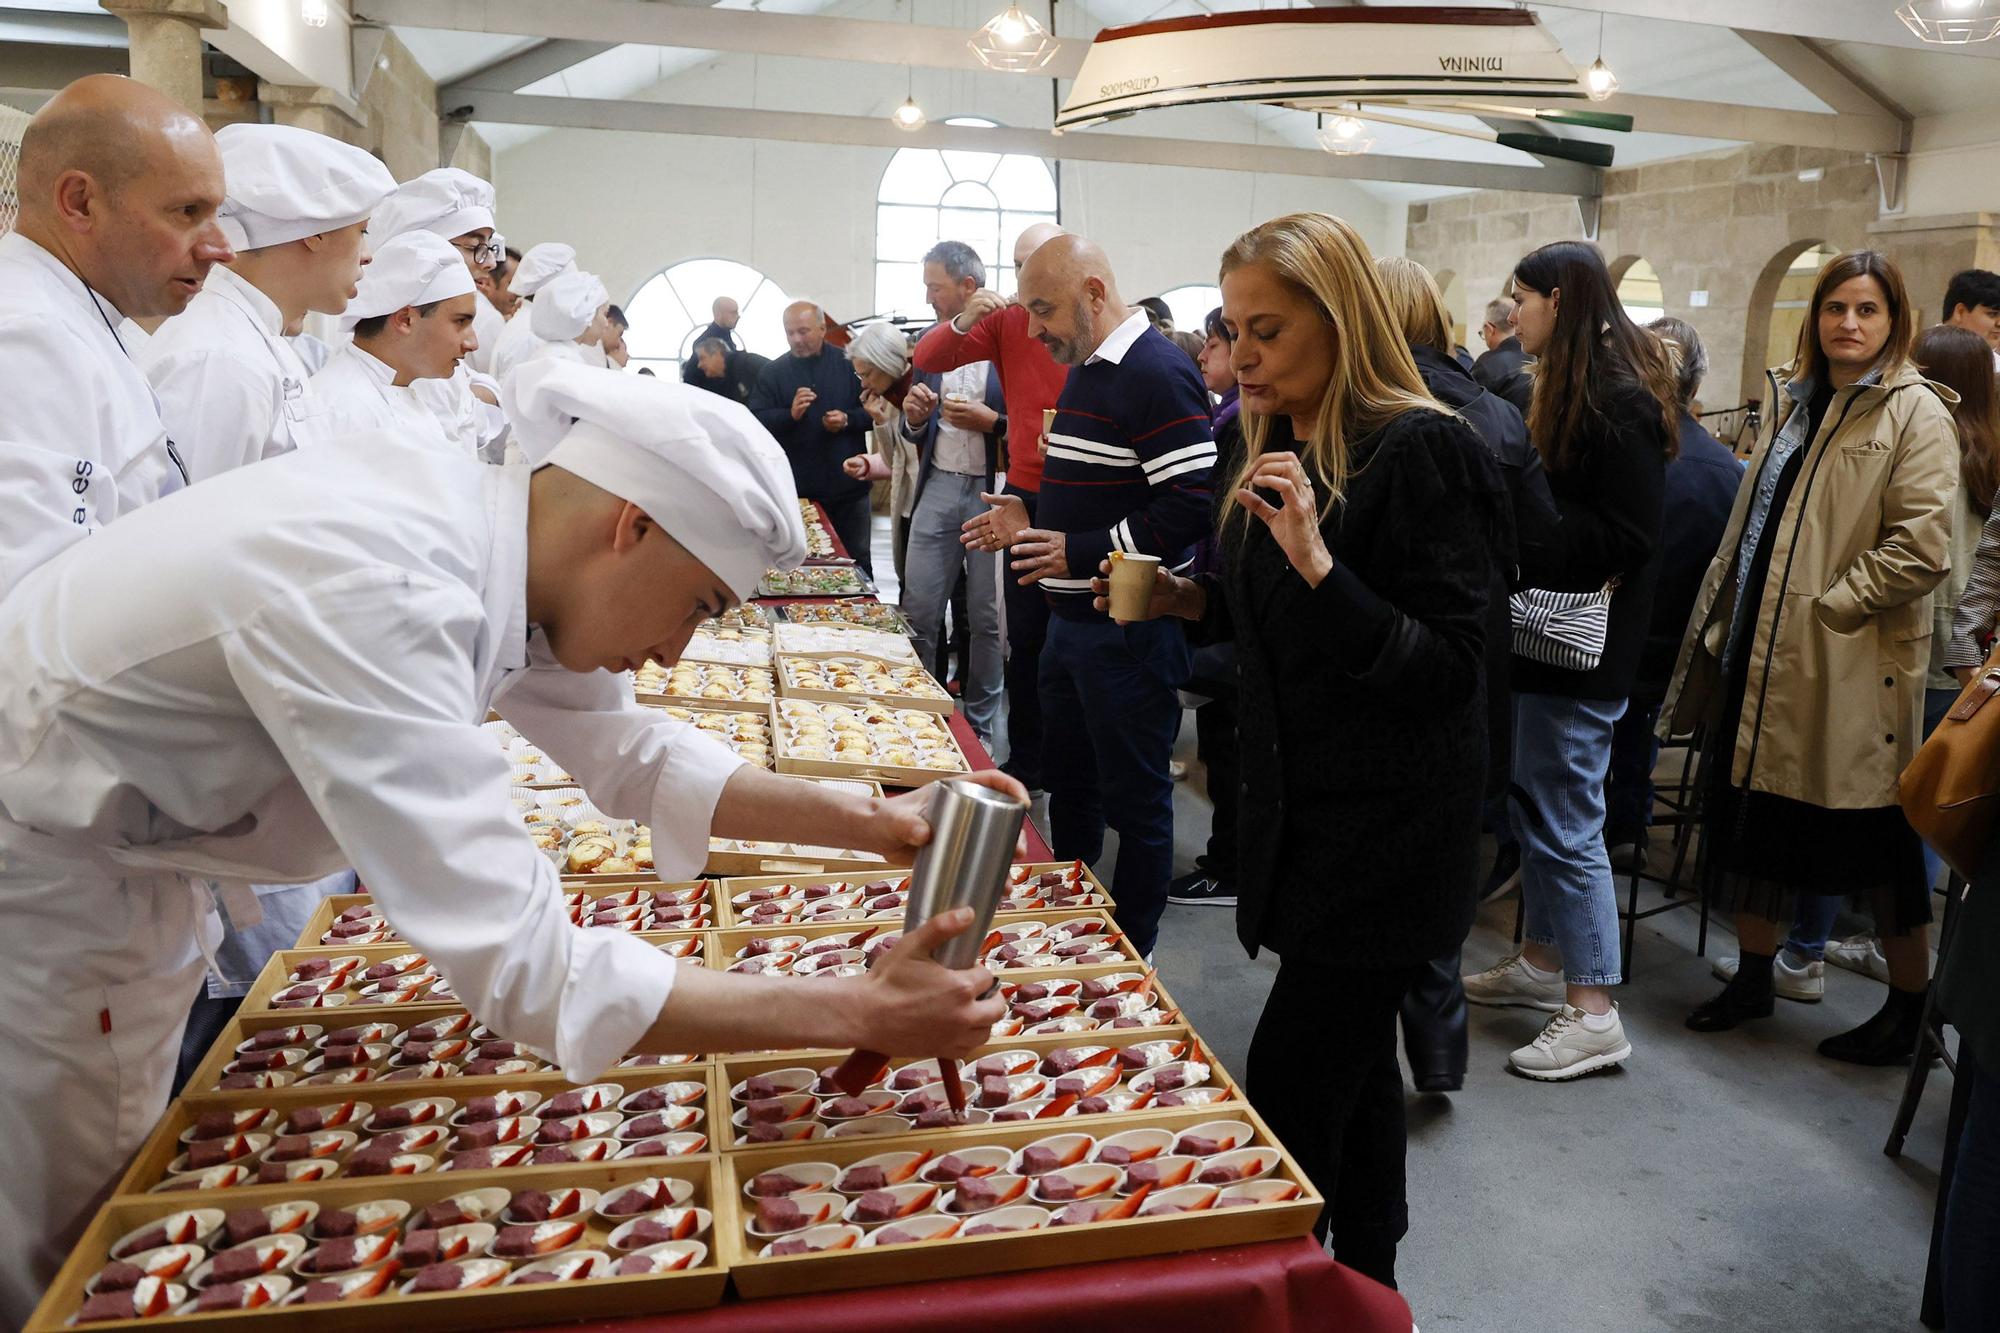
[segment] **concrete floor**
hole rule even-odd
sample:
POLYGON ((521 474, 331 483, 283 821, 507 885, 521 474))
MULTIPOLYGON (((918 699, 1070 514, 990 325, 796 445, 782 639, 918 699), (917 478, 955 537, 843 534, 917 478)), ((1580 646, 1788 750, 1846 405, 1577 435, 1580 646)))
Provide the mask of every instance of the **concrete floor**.
MULTIPOLYGON (((1858 1069, 1818 1057, 1818 1039, 1861 1022, 1881 1005, 1881 984, 1829 967, 1826 1000, 1811 1006, 1782 1002, 1775 1017, 1730 1034, 1694 1035, 1681 1026, 1685 1014, 1720 986, 1695 950, 1697 920, 1690 909, 1641 922, 1634 948, 1636 977, 1618 996, 1635 1055, 1618 1071, 1565 1084, 1540 1084, 1506 1072, 1506 1052, 1534 1038, 1541 1020, 1529 1010, 1472 1009, 1470 1074, 1458 1095, 1408 1098, 1410 1230, 1399 1255, 1399 1282, 1421 1329, 1491 1333, 1558 1328, 1579 1332, 1916 1330, 1950 1077, 1936 1072, 1900 1159, 1882 1155, 1905 1071, 1858 1069)), ((1190 1019, 1232 1071, 1239 1074, 1276 962, 1245 958, 1229 909, 1169 906, 1155 959, 1190 1019)), ((1176 791, 1176 871, 1187 870, 1204 846, 1212 819, 1189 720, 1176 753, 1192 770, 1176 791)), ((1464 948, 1468 967, 1485 967, 1512 950, 1515 897, 1485 908, 1464 948)), ((894 600, 887 520, 877 518, 877 577, 894 600)), ((1713 923, 1708 957, 1735 952, 1727 923, 1713 923)), ((1099 870, 1109 879, 1117 841, 1113 834, 1099 870)))

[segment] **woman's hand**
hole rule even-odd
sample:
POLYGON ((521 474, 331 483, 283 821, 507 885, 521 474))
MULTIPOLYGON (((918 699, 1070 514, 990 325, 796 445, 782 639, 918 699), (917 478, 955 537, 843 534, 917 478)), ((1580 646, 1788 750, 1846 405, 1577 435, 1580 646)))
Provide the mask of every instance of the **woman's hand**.
MULTIPOLYGON (((1146 620, 1173 616, 1192 621, 1199 621, 1206 610, 1206 590, 1196 581, 1175 576, 1163 567, 1156 567, 1154 589, 1146 620)), ((1109 586, 1110 564, 1107 560, 1099 563, 1099 576, 1091 580, 1094 609, 1109 614, 1109 586)), ((1135 622, 1114 618, 1114 622, 1122 626, 1135 622)))
POLYGON ((878 426, 886 426, 893 420, 896 410, 895 405, 881 395, 864 390, 861 399, 862 405, 873 422, 878 426))
POLYGON ((1247 486, 1237 490, 1234 499, 1246 511, 1263 521, 1295 570, 1314 588, 1331 572, 1333 561, 1323 541, 1312 481, 1294 452, 1260 454, 1255 463, 1247 486), (1260 489, 1272 493, 1279 501, 1275 506, 1257 493, 1260 489))

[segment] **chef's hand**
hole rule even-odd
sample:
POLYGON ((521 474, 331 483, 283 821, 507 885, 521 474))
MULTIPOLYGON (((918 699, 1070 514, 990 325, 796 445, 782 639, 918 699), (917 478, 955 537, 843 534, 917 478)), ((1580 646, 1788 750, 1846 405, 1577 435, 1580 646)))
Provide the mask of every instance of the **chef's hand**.
POLYGON ((893 418, 895 411, 894 405, 881 395, 870 391, 864 391, 861 398, 862 405, 873 422, 879 426, 886 426, 893 418))
POLYGON ((961 544, 973 550, 1000 551, 1013 544, 1020 534, 1029 529, 1029 521, 1024 502, 1017 496, 981 493, 980 499, 992 507, 985 513, 966 521, 962 526, 961 544))
POLYGON ((801 420, 810 406, 816 399, 816 393, 809 387, 801 386, 795 393, 790 409, 791 418, 795 421, 801 420))
POLYGON ((861 990, 866 1000, 861 1044, 887 1054, 962 1057, 991 1041, 991 1028, 1005 1015, 1005 1003, 997 993, 982 999, 994 986, 994 979, 983 965, 955 971, 940 967, 931 955, 947 941, 971 927, 974 912, 967 906, 935 917, 904 937, 871 967, 861 990))
MULTIPOLYGON (((1174 616, 1193 621, 1200 620, 1205 610, 1206 592, 1200 583, 1174 575, 1162 566, 1155 568, 1154 588, 1146 620, 1174 616)), ((1093 608, 1109 615, 1109 589, 1110 561, 1100 562, 1099 571, 1102 577, 1092 578, 1093 608)), ((1133 622, 1114 617, 1114 622, 1122 626, 1133 622)))
POLYGON ((999 414, 981 402, 946 399, 943 406, 943 419, 945 423, 955 428, 982 434, 990 432, 998 424, 999 414))
MULTIPOLYGON (((879 800, 873 815, 860 830, 861 840, 854 843, 855 849, 876 851, 901 864, 912 862, 917 850, 930 841, 932 831, 928 818, 930 793, 920 789, 879 800)), ((1004 792, 1024 802, 1029 799, 1027 790, 1019 781, 997 770, 980 770, 954 778, 1004 792)), ((1017 842, 1016 859, 1026 855, 1024 834, 1017 842)))
POLYGON ((921 428, 926 422, 939 401, 936 393, 924 384, 913 384, 906 397, 903 407, 906 422, 912 429, 921 428))
POLYGON ((1028 586, 1044 578, 1068 576, 1065 533, 1028 528, 1018 533, 1013 544, 1011 565, 1021 586, 1028 586))
POLYGON ((844 411, 835 409, 829 411, 823 415, 821 422, 823 429, 830 434, 838 434, 847 428, 848 418, 844 411))
POLYGON ((968 333, 982 318, 1006 307, 1008 299, 994 291, 982 288, 973 293, 960 315, 954 321, 954 326, 968 333))
POLYGON ((1291 565, 1310 586, 1317 587, 1332 569, 1333 559, 1324 544, 1312 481, 1294 452, 1260 454, 1253 466, 1248 486, 1235 491, 1235 503, 1265 523, 1291 565), (1278 502, 1274 505, 1257 493, 1261 490, 1272 494, 1278 502))

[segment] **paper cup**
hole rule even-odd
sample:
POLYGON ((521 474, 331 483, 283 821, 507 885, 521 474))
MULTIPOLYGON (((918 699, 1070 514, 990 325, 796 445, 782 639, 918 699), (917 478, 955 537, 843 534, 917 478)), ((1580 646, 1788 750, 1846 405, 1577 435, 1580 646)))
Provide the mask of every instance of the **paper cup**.
POLYGON ((1109 608, 1111 617, 1121 620, 1136 621, 1148 618, 1155 584, 1155 572, 1161 563, 1159 557, 1114 551, 1109 554, 1109 608))

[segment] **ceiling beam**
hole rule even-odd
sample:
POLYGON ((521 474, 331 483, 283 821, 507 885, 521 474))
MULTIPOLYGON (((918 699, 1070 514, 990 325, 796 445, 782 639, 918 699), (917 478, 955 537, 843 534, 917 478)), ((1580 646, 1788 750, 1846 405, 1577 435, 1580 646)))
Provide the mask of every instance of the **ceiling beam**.
POLYGON ((587 41, 569 38, 549 38, 526 49, 470 71, 439 87, 438 100, 441 111, 451 108, 460 87, 497 88, 514 91, 561 72, 614 47, 616 43, 587 41))
POLYGON ((1591 109, 1632 115, 1635 131, 1864 153, 1905 151, 1908 123, 1886 115, 1825 114, 1619 93, 1591 109))
POLYGON ((1380 154, 1340 158, 1314 150, 1231 142, 1158 138, 1116 133, 1070 133, 1059 138, 1044 130, 951 126, 936 121, 915 132, 900 131, 884 116, 856 116, 478 91, 470 119, 477 122, 769 140, 883 148, 920 147, 1020 154, 1081 160, 1423 184, 1452 188, 1514 190, 1566 194, 1596 194, 1600 188, 1600 173, 1578 164, 1554 163, 1538 167, 1463 162, 1380 154))
POLYGON ((1907 29, 1894 15, 1894 0, 1533 0, 1533 8, 1574 10, 1642 18, 1802 38, 1817 42, 1852 42, 1920 50, 1983 59, 2000 59, 2000 41, 1944 48, 1925 42, 1907 29))
MULTIPOLYGON (((387 24, 448 30, 521 35, 847 61, 898 66, 985 70, 967 44, 971 30, 830 17, 662 5, 643 0, 488 0, 355 0, 356 17, 387 24)), ((1074 78, 1089 42, 1068 38, 1041 73, 1045 77, 1074 78)))
POLYGON ((1821 49, 1817 44, 1799 37, 1739 30, 1734 34, 1801 86, 1838 113, 1888 117, 1906 124, 1912 119, 1908 111, 1821 49))

